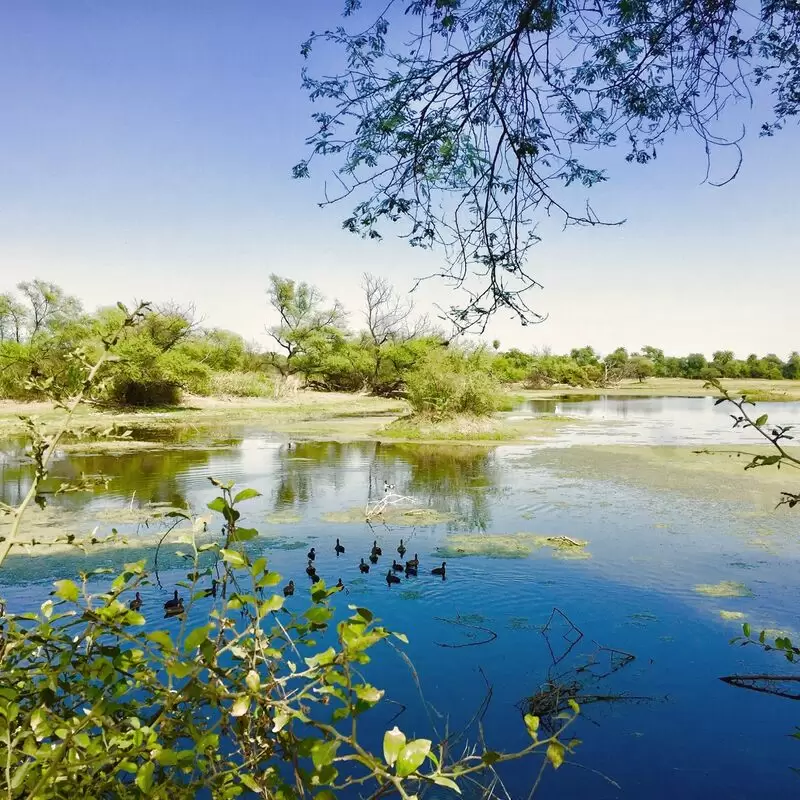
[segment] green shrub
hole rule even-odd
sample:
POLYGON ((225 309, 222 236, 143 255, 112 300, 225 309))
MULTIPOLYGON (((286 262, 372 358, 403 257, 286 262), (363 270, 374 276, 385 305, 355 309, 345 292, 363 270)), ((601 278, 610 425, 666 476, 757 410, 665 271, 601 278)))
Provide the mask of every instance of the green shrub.
POLYGON ((273 397, 275 393, 275 386, 273 381, 266 375, 262 373, 244 372, 213 372, 210 379, 210 394, 217 396, 244 397, 273 397))
POLYGON ((498 383, 485 368, 481 354, 465 354, 459 351, 435 351, 426 355, 420 364, 409 373, 406 383, 407 398, 414 413, 440 419, 462 414, 477 416, 487 416, 496 410, 500 392, 498 383))

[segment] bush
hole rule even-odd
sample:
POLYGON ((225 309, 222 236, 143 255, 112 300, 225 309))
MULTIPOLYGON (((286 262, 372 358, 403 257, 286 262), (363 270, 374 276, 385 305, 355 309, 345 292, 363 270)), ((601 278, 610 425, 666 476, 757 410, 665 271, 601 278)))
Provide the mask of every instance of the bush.
POLYGON ((458 351, 445 353, 440 351, 429 353, 408 376, 406 383, 408 401, 415 414, 430 416, 435 419, 445 419, 461 413, 476 416, 487 416, 497 409, 497 404, 500 393, 499 385, 486 369, 480 354, 466 355, 458 351))
POLYGON ((275 384, 268 376, 262 373, 244 372, 213 372, 210 379, 210 394, 217 396, 244 397, 273 397, 275 393, 275 384))
POLYGON ((153 342, 144 337, 132 337, 120 345, 121 360, 106 389, 105 399, 115 404, 145 407, 179 404, 183 390, 196 394, 209 394, 210 372, 206 366, 193 361, 185 354, 175 351, 161 352, 153 342))

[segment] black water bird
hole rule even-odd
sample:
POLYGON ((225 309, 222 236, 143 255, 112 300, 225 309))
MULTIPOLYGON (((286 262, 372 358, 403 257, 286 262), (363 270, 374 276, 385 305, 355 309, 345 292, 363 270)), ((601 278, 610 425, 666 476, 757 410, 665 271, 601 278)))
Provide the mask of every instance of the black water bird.
POLYGON ((362 557, 360 563, 359 568, 361 573, 367 573, 371 570, 369 565, 365 563, 363 558, 362 557))
POLYGON ((179 597, 178 590, 176 589, 172 598, 164 603, 165 610, 173 610, 179 608, 183 609, 183 600, 179 597))
POLYGON ((372 554, 377 556, 381 556, 382 554, 382 550, 381 548, 377 546, 377 542, 378 541, 374 540, 372 550, 372 554))
POLYGON ((283 593, 285 597, 293 596, 295 587, 294 585, 294 581, 290 580, 288 584, 283 588, 283 593))
POLYGON ((387 573, 386 577, 386 581, 388 585, 395 583, 400 583, 400 578, 393 574, 391 568, 387 573))
POLYGON ((310 576, 311 578, 312 584, 315 584, 321 580, 320 576, 315 572, 315 573, 310 576))
POLYGON ((310 561, 314 561, 316 556, 315 549, 313 546, 308 553, 307 556, 310 561))
POLYGON ((309 560, 308 563, 306 570, 307 575, 312 576, 316 575, 316 569, 311 560, 309 560))
POLYGON ((345 589, 345 585, 344 585, 342 580, 340 576, 335 587, 336 588, 340 590, 340 591, 345 589))
POLYGON ((212 597, 212 596, 216 598, 217 594, 218 581, 216 579, 212 579, 212 584, 210 588, 204 590, 204 596, 207 597, 212 597))
POLYGON ((143 601, 138 590, 135 594, 135 598, 130 601, 129 606, 131 610, 137 611, 143 606, 143 601))
POLYGON ((400 563, 393 559, 392 568, 392 570, 399 572, 401 572, 404 570, 404 566, 400 563))
POLYGON ((402 538, 396 552, 400 553, 399 554, 401 558, 405 555, 406 551, 406 549, 404 545, 402 538))
POLYGON ((376 564, 378 561, 378 557, 379 556, 374 553, 372 553, 369 557, 369 559, 372 564, 376 564))
POLYGON ((335 551, 337 554, 337 556, 344 553, 345 551, 345 547, 340 544, 340 540, 337 538, 336 540, 335 551))
POLYGON ((415 552, 414 558, 406 562, 406 567, 410 567, 414 569, 418 568, 419 562, 418 556, 415 552))
POLYGON ((446 562, 443 561, 441 567, 434 568, 432 571, 432 575, 438 575, 445 576, 446 570, 446 562))

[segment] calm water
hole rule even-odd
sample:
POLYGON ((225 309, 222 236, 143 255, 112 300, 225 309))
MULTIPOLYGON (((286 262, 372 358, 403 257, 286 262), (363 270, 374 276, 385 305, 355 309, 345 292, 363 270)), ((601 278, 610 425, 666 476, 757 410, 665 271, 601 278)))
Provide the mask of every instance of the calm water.
MULTIPOLYGON (((732 429, 731 413, 738 413, 734 407, 726 403, 715 407, 713 398, 594 396, 590 395, 585 397, 567 396, 559 398, 529 400, 508 416, 535 416, 543 413, 575 418, 576 423, 561 434, 560 441, 570 443, 579 441, 583 444, 669 444, 738 443, 762 439, 754 430, 732 429)), ((771 421, 783 425, 800 425, 800 403, 773 403, 757 403, 758 415, 766 413, 771 421)), ((747 406, 749 413, 754 410, 752 406, 747 406)))
MULTIPOLYGON (((555 798, 752 798, 769 791, 797 796, 800 780, 788 767, 800 765, 800 743, 787 737, 800 721, 800 709, 792 702, 727 686, 717 679, 730 673, 789 672, 789 664, 752 649, 729 646, 741 623, 722 620, 719 610, 743 611, 755 626, 797 631, 800 546, 795 512, 777 511, 769 521, 773 546, 768 551, 749 544, 750 508, 735 502, 710 503, 671 492, 637 489, 608 480, 564 479, 544 463, 543 451, 520 447, 474 448, 367 443, 287 442, 255 428, 193 433, 196 450, 179 441, 162 451, 111 456, 78 456, 58 462, 55 477, 103 473, 113 477, 107 491, 53 500, 46 514, 57 504, 108 532, 110 508, 137 509, 148 503, 167 503, 201 511, 214 494, 207 475, 258 488, 264 496, 248 504, 246 521, 263 531, 255 547, 269 557, 271 566, 306 587, 304 552, 315 545, 319 573, 334 582, 340 575, 350 590, 334 602, 367 604, 391 627, 409 634, 408 653, 417 668, 428 703, 443 716, 425 713, 405 663, 389 648, 379 651, 370 667, 372 681, 390 691, 365 730, 375 748, 390 721, 410 735, 435 735, 432 725, 465 725, 481 703, 488 679, 494 694, 484 721, 488 744, 497 749, 519 746, 526 740, 518 706, 548 679, 579 680, 584 714, 571 732, 583 741, 571 763, 547 775, 539 796, 555 798), (591 559, 559 559, 546 549, 524 558, 449 557, 446 582, 428 574, 442 560, 435 551, 453 534, 499 535, 522 532, 588 539, 591 559), (348 510, 382 496, 384 479, 421 505, 448 514, 448 521, 429 526, 393 528, 323 521, 325 512, 348 510), (383 577, 401 536, 423 563, 419 577, 388 588, 383 577), (695 593, 695 584, 743 581, 755 596, 719 599, 695 593), (356 565, 375 537, 386 554, 368 576, 360 576, 356 565), (556 607, 584 634, 569 651, 578 634, 558 614, 546 634, 540 630, 556 607), (635 660, 618 669, 620 659, 603 647, 635 655, 635 660), (337 559, 332 549, 338 536, 347 553, 337 559)), ((715 440, 726 428, 725 417, 703 400, 605 398, 584 403, 558 400, 549 407, 522 410, 618 420, 621 425, 576 428, 555 444, 600 440, 679 443, 715 440)), ((134 548, 82 556, 15 557, 1 575, 11 611, 29 607, 45 599, 51 582, 91 563, 113 565, 153 554, 151 548, 134 548)), ((0 470, 0 499, 12 503, 30 479, 14 443, 8 443, 0 470)), ((503 771, 511 796, 525 798, 539 765, 532 760, 503 771)), ((159 608, 166 595, 151 587, 145 594, 145 610, 159 608)), ((167 552, 165 586, 178 580, 177 561, 167 552)), ((780 420, 798 419, 800 405, 780 405, 780 420)), ((290 605, 301 610, 307 599, 298 591, 290 605)), ((136 523, 112 523, 135 537, 136 523)), ((138 531, 151 535, 158 523, 138 524, 138 531)))

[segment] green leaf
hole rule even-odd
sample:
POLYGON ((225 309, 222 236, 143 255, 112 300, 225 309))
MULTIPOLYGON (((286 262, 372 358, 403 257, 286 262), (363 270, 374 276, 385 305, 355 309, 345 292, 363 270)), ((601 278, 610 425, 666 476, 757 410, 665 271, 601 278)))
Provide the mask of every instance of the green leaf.
POLYGON ((749 623, 744 623, 743 626, 743 633, 746 638, 749 638, 751 633, 751 627, 749 623))
POLYGON ((486 751, 483 755, 481 759, 483 763, 490 766, 498 761, 501 757, 499 753, 495 751, 486 751))
POLYGON ((249 697, 245 695, 240 695, 234 702, 230 714, 234 717, 240 717, 245 715, 249 709, 250 703, 249 697))
POLYGON ((220 555, 223 561, 234 568, 246 566, 246 557, 239 551, 224 548, 220 550, 220 555))
POLYGON ((383 747, 384 759, 388 766, 393 766, 396 762, 400 752, 406 744, 406 739, 405 734, 401 732, 396 725, 392 730, 386 732, 384 736, 383 747))
POLYGON ((222 513, 228 505, 222 497, 217 497, 209 503, 207 505, 208 508, 213 511, 222 513))
POLYGON ((272 730, 274 732, 278 732, 283 729, 286 725, 291 719, 291 715, 287 714, 283 712, 279 712, 275 714, 272 730))
POLYGON ((316 769, 319 770, 332 763, 340 743, 334 739, 330 741, 319 741, 314 744, 311 750, 312 761, 316 769))
POLYGON ((76 602, 79 597, 79 588, 72 580, 59 580, 54 583, 56 596, 67 601, 76 602))
POLYGON ((168 633, 163 630, 157 630, 147 634, 146 638, 154 643, 159 645, 162 649, 170 651, 174 649, 173 643, 168 633))
POLYGON ((237 542, 248 541, 257 537, 259 534, 258 530, 254 528, 236 528, 232 539, 237 542))
POLYGON ((264 557, 259 557, 253 564, 251 568, 251 574, 254 578, 262 573, 265 569, 267 565, 267 559, 264 557))
POLYGON ((135 780, 136 785, 143 793, 148 794, 153 784, 154 763, 151 760, 139 766, 135 780))
POLYGON ((431 741, 426 739, 416 739, 405 745, 397 757, 396 768, 397 775, 401 777, 405 777, 413 773, 422 765, 431 749, 431 741))
POLYGON ((259 610, 262 616, 274 611, 281 609, 283 607, 285 598, 278 595, 273 595, 259 605, 259 610))
POLYGON ((308 667, 312 668, 316 666, 325 666, 333 663, 336 653, 333 647, 329 647, 328 649, 311 657, 304 659, 308 667))
POLYGON ((384 692, 371 685, 365 684, 355 686, 354 690, 358 699, 373 705, 378 702, 383 696, 384 692))
POLYGON ((579 705, 573 698, 569 698, 568 703, 569 706, 576 715, 580 713, 580 709, 579 705))
POLYGON ((454 791, 460 795, 461 791, 459 787, 455 781, 449 778, 443 777, 445 776, 434 775, 433 780, 435 784, 448 788, 454 791))
POLYGON ((403 633, 399 633, 395 632, 394 631, 393 636, 402 642, 406 644, 408 644, 408 637, 403 633))
POLYGON ((260 678, 257 672, 251 669, 248 672, 245 678, 245 682, 248 688, 251 692, 255 693, 259 690, 260 686, 260 678))
POLYGON ((763 414, 756 419, 755 425, 759 427, 765 425, 768 421, 768 416, 767 414, 763 414))
POLYGON ((559 769, 564 760, 565 747, 559 742, 555 741, 549 744, 546 752, 546 756, 555 769, 559 769))
POLYGON ((539 727, 540 721, 539 717, 531 714, 526 714, 524 717, 524 721, 529 733, 531 737, 535 739, 539 727))
POLYGON ((328 789, 324 789, 316 794, 314 800, 336 800, 336 796, 333 792, 328 789))
POLYGON ((256 490, 252 488, 245 488, 236 495, 233 500, 234 504, 253 498, 261 496, 261 493, 256 490))
POLYGON ((187 653, 192 651, 199 647, 203 641, 207 639, 209 633, 214 627, 208 623, 207 625, 196 628, 189 633, 184 643, 184 649, 187 653))

